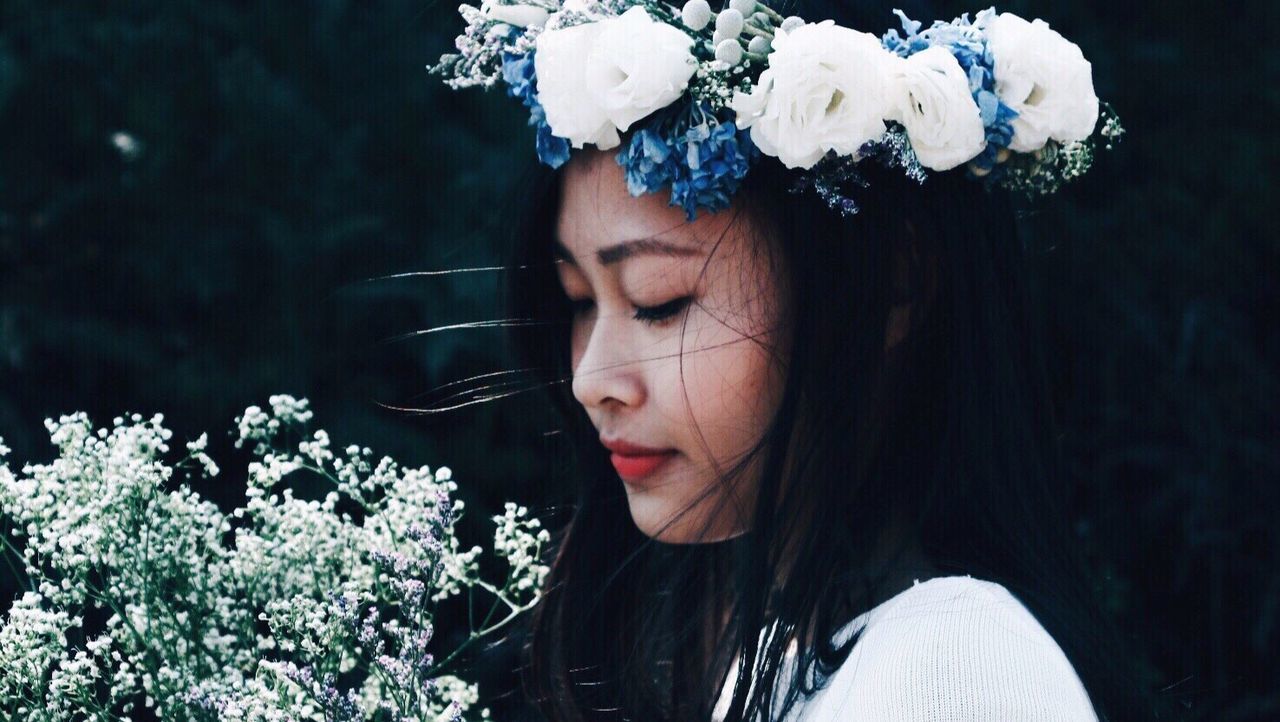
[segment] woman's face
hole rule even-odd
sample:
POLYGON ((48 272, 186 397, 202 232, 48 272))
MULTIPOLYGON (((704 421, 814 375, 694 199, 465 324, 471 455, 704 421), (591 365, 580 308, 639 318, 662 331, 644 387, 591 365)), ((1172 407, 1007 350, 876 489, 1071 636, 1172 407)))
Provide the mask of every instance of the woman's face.
POLYGON ((725 485, 719 478, 758 441, 779 405, 787 360, 781 318, 785 318, 783 276, 753 240, 751 220, 733 207, 686 222, 682 209, 668 206, 668 191, 631 197, 613 153, 590 150, 577 153, 565 168, 558 223, 557 272, 564 291, 574 304, 571 339, 572 390, 606 445, 629 444, 665 453, 636 456, 637 449, 618 449, 611 455, 636 525, 643 533, 666 543, 714 542, 746 532, 758 483, 758 454, 742 476, 725 485))

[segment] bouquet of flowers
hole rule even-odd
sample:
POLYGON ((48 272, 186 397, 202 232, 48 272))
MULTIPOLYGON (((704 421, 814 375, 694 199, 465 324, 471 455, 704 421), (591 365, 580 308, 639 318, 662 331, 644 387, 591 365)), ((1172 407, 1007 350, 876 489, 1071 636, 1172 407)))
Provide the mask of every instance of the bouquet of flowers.
MULTIPOLYGON (((506 580, 491 584, 479 574, 480 545, 464 550, 453 531, 465 504, 449 496, 457 487, 447 467, 404 469, 387 456, 374 463, 371 449, 352 445, 337 454, 323 429, 306 434, 312 414, 305 399, 272 395, 268 410, 253 406, 237 417, 238 447, 252 447, 245 504, 227 515, 172 476, 179 469, 213 478, 220 470, 206 452, 207 433, 186 444, 187 455, 171 465, 165 462, 171 435, 161 416, 116 418, 112 428, 95 428, 83 412, 44 422, 60 455, 48 465, 25 465, 18 476, 0 462, 0 519, 4 554, 27 586, 0 624, 0 718, 18 720, 130 720, 144 707, 160 720, 249 720, 404 721, 489 719, 488 708, 473 713, 478 687, 446 672, 452 659, 473 642, 503 627, 535 604, 548 568, 538 562, 550 535, 523 507, 510 503, 495 517, 494 553, 506 560, 506 580), (431 652, 437 604, 465 592, 469 606, 477 587, 494 601, 460 646, 441 656, 431 652), (332 485, 322 500, 303 500, 282 482, 297 471, 317 474, 332 485)), ((10 453, 0 440, 0 460, 10 453)))

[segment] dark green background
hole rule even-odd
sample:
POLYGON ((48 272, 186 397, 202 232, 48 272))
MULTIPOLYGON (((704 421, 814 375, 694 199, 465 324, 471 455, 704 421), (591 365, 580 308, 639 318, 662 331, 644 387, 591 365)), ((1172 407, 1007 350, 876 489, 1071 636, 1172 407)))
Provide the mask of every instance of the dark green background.
MULTIPOLYGON (((226 439, 236 413, 278 392, 307 397, 337 446, 360 442, 408 464, 450 465, 472 510, 465 533, 489 533, 481 521, 509 498, 540 510, 551 523, 564 520, 543 507, 564 499, 554 424, 530 394, 424 416, 386 407, 441 405, 453 381, 513 367, 501 351, 501 329, 456 330, 392 340, 414 330, 499 318, 493 272, 368 281, 394 273, 492 265, 533 149, 523 109, 499 92, 452 92, 427 71, 461 28, 453 5, 401 0, 302 2, 4 0, 0 5, 0 434, 13 449, 10 466, 51 458, 42 418, 84 409, 101 425, 123 411, 163 412, 180 439, 208 431, 225 474, 200 489, 228 505, 240 498, 245 458, 226 439), (115 133, 135 139, 134 152, 121 152, 115 133)), ((1280 532, 1279 363, 1276 203, 1278 61, 1268 39, 1280 21, 1273 2, 1237 3, 1232 8, 1189 2, 1008 2, 1000 8, 1047 20, 1081 46, 1094 65, 1098 94, 1113 103, 1130 132, 1116 151, 1102 155, 1088 179, 1029 209, 1022 224, 1035 253, 1035 285, 1051 335, 1049 356, 1077 493, 1073 508, 1081 543, 1109 579, 1106 603, 1151 657, 1150 681, 1178 700, 1190 720, 1280 719, 1280 532)), ((507 649, 475 659, 484 697, 501 719, 515 718, 507 649)), ((942 1, 940 18, 976 8, 942 1)))

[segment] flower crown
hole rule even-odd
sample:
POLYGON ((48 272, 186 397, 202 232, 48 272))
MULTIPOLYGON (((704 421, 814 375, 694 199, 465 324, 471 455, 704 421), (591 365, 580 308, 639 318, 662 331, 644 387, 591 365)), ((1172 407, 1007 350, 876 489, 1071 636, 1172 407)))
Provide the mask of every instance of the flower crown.
POLYGON ((903 33, 891 29, 881 38, 824 21, 815 23, 781 15, 757 0, 733 0, 715 15, 706 0, 689 0, 679 9, 658 0, 527 0, 518 4, 483 0, 482 7, 458 6, 467 28, 456 38, 457 53, 443 55, 429 71, 443 75, 450 88, 491 87, 500 78, 529 110, 540 161, 554 168, 567 161, 571 148, 619 149, 616 157, 633 196, 670 187, 671 199, 693 221, 700 206, 712 212, 723 208, 760 155, 774 156, 790 169, 803 169, 791 191, 813 190, 843 215, 858 212, 851 188, 867 185, 857 168, 866 159, 900 170, 920 183, 928 173, 964 166, 969 177, 1032 196, 1051 193, 1088 170, 1098 141, 1109 149, 1124 131, 1111 108, 1095 97, 1091 66, 1079 48, 1044 23, 989 9, 926 28, 897 9, 903 33), (624 145, 618 133, 634 129, 624 145))

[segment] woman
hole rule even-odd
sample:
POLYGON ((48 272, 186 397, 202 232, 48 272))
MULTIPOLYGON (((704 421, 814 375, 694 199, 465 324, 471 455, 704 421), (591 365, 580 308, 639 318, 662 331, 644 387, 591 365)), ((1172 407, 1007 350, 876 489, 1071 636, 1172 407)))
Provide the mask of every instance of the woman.
POLYGON ((929 37, 903 19, 908 38, 878 40, 840 28, 875 26, 859 8, 813 3, 791 10, 838 26, 807 25, 745 0, 720 13, 707 47, 731 67, 743 59, 742 17, 758 25, 744 57, 769 58, 748 91, 733 93, 738 131, 677 103, 678 90, 706 76, 650 83, 649 106, 634 107, 651 63, 668 75, 684 73, 683 53, 710 63, 684 36, 711 35, 705 4, 692 0, 674 17, 646 4, 675 34, 633 8, 618 17, 582 1, 557 20, 535 6, 491 4, 471 16, 452 72, 475 85, 493 37, 503 39, 501 76, 533 112, 543 166, 532 176, 511 262, 508 317, 533 320, 510 329, 522 365, 543 372, 572 450, 579 491, 572 518, 555 540, 553 571, 531 625, 527 684, 541 710, 552 720, 1125 720, 1151 717, 1068 529, 1053 418, 1008 198, 977 183, 1042 131, 1067 147, 1093 130, 1098 108, 1089 82, 1092 116, 1063 117, 1058 88, 1031 83, 1010 97, 1014 73, 1001 74, 992 24, 981 34, 964 19, 929 37), (819 157, 867 158, 875 147, 889 155, 885 164, 859 162, 855 200, 814 179, 819 157), (834 68, 836 88, 777 113, 780 94, 834 68), (815 140, 815 129, 832 118, 846 124, 815 140), (982 111, 983 93, 1001 93, 998 108, 982 111), (941 135, 921 123, 934 115, 946 122, 941 135), (754 143, 767 156, 744 171, 754 143), (896 146, 879 134, 905 126, 896 146))
MULTIPOLYGON (((513 265, 534 270, 512 275, 511 313, 552 323, 513 331, 527 365, 573 381, 550 385, 575 451, 581 489, 574 515, 559 542, 545 600, 535 613, 530 683, 549 719, 665 719, 704 719, 717 701, 725 719, 740 719, 749 683, 739 677, 729 710, 716 693, 729 668, 761 667, 752 706, 761 705, 791 646, 800 673, 817 671, 844 685, 823 690, 822 720, 976 719, 1140 719, 1127 694, 1122 654, 1107 650, 1108 632, 1066 526, 1046 383, 1026 305, 1020 253, 1007 200, 960 177, 939 176, 922 185, 877 173, 853 218, 835 215, 813 196, 787 194, 785 170, 763 164, 752 170, 732 209, 688 223, 657 194, 631 198, 611 154, 578 155, 558 172, 542 172, 513 265), (603 266, 599 251, 635 238, 657 238, 693 254, 639 253, 603 266), (831 646, 821 644, 873 606, 881 611, 865 653, 852 652, 859 634, 831 646), (672 450, 660 463, 612 457, 602 441, 672 450), (777 635, 762 640, 750 633, 777 621, 777 635)), ((792 695, 810 687, 790 679, 792 695)))

